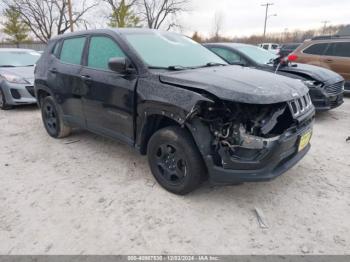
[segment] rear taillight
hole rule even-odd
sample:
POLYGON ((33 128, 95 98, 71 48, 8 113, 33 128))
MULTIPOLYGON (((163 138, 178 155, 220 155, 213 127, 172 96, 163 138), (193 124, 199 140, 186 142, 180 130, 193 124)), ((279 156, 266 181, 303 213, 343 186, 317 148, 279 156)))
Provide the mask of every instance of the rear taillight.
POLYGON ((298 56, 294 54, 292 54, 288 56, 288 61, 291 61, 292 62, 297 60, 298 58, 298 56))

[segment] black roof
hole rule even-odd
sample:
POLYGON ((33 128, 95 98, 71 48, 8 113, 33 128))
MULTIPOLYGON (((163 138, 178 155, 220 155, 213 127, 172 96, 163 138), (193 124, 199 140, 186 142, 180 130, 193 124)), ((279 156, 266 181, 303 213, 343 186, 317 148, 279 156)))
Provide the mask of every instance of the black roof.
POLYGON ((78 31, 71 33, 67 33, 60 35, 56 36, 51 40, 56 40, 58 39, 65 38, 73 36, 78 36, 88 34, 105 33, 109 33, 113 32, 121 35, 125 34, 140 33, 150 33, 158 31, 158 32, 162 30, 143 28, 107 28, 105 29, 100 29, 86 30, 78 31))

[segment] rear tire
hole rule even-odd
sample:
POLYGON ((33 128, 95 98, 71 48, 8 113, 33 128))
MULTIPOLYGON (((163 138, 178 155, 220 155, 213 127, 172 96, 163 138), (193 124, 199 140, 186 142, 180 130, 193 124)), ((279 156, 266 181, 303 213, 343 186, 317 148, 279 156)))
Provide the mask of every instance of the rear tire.
POLYGON ((51 96, 47 96, 42 99, 41 104, 42 119, 46 130, 49 135, 54 138, 63 138, 69 136, 71 132, 71 127, 64 123, 61 112, 56 104, 54 100, 51 96))
POLYGON ((147 152, 150 168, 155 178, 161 186, 168 191, 178 195, 184 195, 198 188, 206 174, 206 168, 201 156, 190 134, 185 130, 176 126, 170 126, 162 129, 156 132, 151 138, 148 144, 147 152))
POLYGON ((2 89, 0 86, 0 109, 3 110, 7 110, 12 108, 12 106, 8 105, 4 94, 2 89))

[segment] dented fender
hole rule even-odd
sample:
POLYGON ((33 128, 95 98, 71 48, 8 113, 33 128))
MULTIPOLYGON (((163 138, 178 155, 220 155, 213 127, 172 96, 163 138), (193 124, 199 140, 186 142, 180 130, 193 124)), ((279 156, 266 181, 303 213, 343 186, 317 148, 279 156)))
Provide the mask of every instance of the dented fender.
POLYGON ((177 86, 164 84, 160 86, 156 83, 159 83, 159 78, 155 76, 151 77, 145 78, 140 78, 137 87, 137 116, 135 120, 136 128, 135 127, 136 147, 141 147, 143 137, 147 135, 147 128, 149 128, 149 119, 153 116, 163 116, 176 122, 183 127, 186 125, 191 130, 191 125, 186 122, 195 108, 201 103, 205 102, 214 103, 215 97, 205 93, 202 94, 185 88, 186 87, 180 88, 177 86))

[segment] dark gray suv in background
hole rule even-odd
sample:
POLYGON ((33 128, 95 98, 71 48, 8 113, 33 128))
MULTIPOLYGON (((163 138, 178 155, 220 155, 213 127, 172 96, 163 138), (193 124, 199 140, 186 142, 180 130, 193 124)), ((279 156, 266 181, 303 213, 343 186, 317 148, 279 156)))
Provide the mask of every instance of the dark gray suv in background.
POLYGON ((80 127, 102 135, 122 141, 134 147, 142 154, 147 154, 151 170, 157 181, 168 191, 178 194, 185 194, 197 188, 208 177, 214 184, 226 184, 250 181, 263 181, 275 178, 285 172, 303 158, 310 148, 314 111, 306 86, 300 81, 245 67, 229 65, 219 57, 201 45, 184 36, 173 33, 141 29, 87 31, 60 36, 50 41, 36 68, 35 77, 35 90, 42 113, 43 123, 49 135, 58 139, 69 135, 72 127, 80 127))

